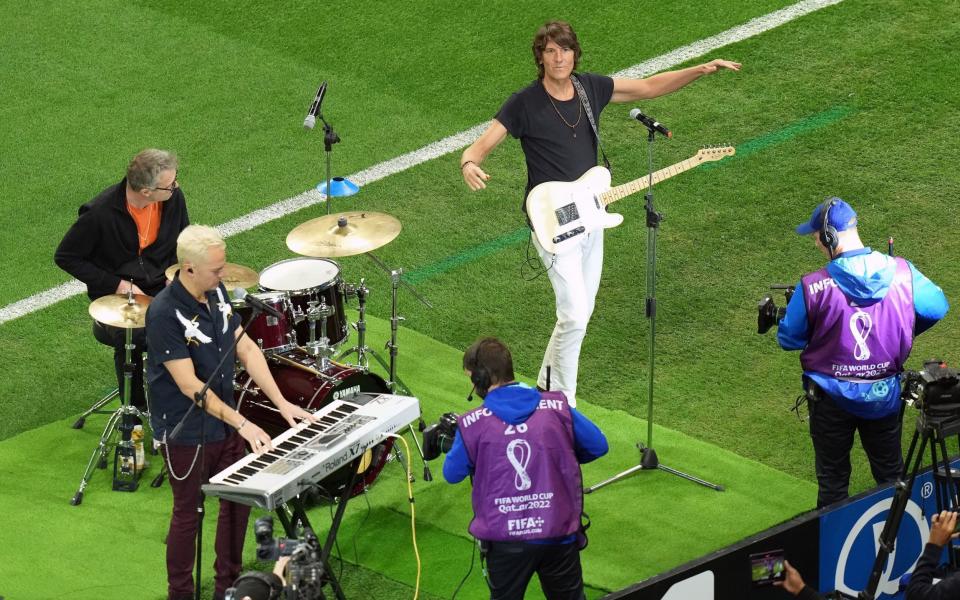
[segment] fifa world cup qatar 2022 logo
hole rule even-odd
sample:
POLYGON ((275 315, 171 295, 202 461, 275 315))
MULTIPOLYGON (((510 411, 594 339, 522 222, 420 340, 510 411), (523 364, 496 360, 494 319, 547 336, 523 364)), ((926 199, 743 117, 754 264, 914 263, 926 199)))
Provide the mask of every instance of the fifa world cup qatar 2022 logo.
POLYGON ((867 339, 873 327, 872 317, 868 313, 858 310, 850 318, 848 322, 849 329, 854 339, 855 345, 853 352, 854 358, 859 361, 864 361, 869 360, 871 353, 867 343, 867 339))

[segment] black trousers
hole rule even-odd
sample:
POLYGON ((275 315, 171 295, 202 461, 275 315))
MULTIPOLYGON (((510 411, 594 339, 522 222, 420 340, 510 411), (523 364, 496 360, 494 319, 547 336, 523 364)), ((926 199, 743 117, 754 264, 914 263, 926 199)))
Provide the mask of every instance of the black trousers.
MULTIPOLYGON (((131 385, 132 389, 127 392, 127 399, 130 404, 141 410, 147 410, 145 397, 143 375, 143 356, 146 351, 145 328, 133 329, 132 340, 135 346, 131 356, 133 367, 131 385)), ((93 335, 100 343, 114 348, 114 362, 118 388, 123 390, 125 383, 123 368, 125 360, 125 329, 106 325, 93 321, 93 335)))
POLYGON ((578 544, 544 544, 497 542, 482 542, 485 553, 489 587, 491 591, 491 600, 523 600, 526 588, 534 573, 538 575, 545 597, 549 600, 585 600, 584 587, 578 544))
POLYGON ((867 419, 856 416, 842 409, 827 395, 818 389, 809 403, 809 426, 815 452, 815 463, 819 489, 817 507, 822 507, 847 498, 851 470, 850 455, 854 439, 854 433, 858 432, 869 461, 873 477, 878 484, 897 480, 903 469, 901 438, 902 425, 899 413, 879 419, 867 419))

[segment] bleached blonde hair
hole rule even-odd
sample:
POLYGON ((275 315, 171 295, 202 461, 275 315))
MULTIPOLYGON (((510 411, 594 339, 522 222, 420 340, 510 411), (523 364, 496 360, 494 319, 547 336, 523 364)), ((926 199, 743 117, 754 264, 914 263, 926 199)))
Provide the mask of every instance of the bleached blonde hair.
POLYGON ((181 268, 185 267, 185 261, 194 264, 205 264, 208 258, 208 249, 213 248, 226 248, 226 243, 220 234, 215 228, 204 225, 189 225, 179 235, 177 241, 177 257, 181 268))

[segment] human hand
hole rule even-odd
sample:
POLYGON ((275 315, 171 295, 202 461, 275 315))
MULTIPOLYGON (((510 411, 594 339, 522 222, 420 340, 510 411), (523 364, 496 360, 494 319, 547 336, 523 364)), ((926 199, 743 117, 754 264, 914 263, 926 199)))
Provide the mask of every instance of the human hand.
POLYGON ((462 168, 462 175, 465 182, 473 191, 478 191, 486 187, 485 181, 489 180, 490 176, 486 173, 475 163, 471 161, 466 163, 462 168))
POLYGON ((126 280, 121 280, 116 290, 116 294, 128 294, 131 288, 134 294, 145 295, 145 293, 135 284, 130 281, 126 280))
POLYGON ((281 556, 276 562, 272 573, 276 574, 280 578, 284 585, 286 585, 286 568, 292 556, 281 556))
POLYGON ((952 538, 956 539, 958 535, 956 531, 958 516, 958 512, 943 511, 937 515, 934 515, 932 519, 932 526, 929 538, 929 543, 942 547, 952 538))
POLYGON ((298 424, 296 420, 314 422, 318 420, 314 415, 301 407, 290 402, 283 398, 280 403, 275 403, 281 415, 290 427, 294 427, 298 424))
POLYGON ((272 445, 270 436, 258 426, 247 419, 237 431, 247 442, 253 452, 259 455, 265 452, 272 450, 272 445))
POLYGON ((721 59, 715 59, 704 65, 705 72, 709 74, 713 73, 720 69, 726 69, 734 71, 739 71, 741 67, 741 63, 739 63, 721 59))
POLYGON ((782 587, 787 591, 795 596, 799 594, 800 592, 806 585, 799 572, 786 560, 784 560, 784 566, 786 573, 785 579, 782 581, 777 581, 772 584, 778 587, 782 587))

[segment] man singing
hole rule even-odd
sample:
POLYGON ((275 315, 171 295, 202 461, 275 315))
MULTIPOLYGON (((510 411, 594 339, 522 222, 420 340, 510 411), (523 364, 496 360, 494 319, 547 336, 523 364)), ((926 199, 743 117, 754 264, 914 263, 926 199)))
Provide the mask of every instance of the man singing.
MULTIPOLYGON (((719 59, 681 70, 660 73, 645 79, 616 79, 592 73, 574 73, 581 57, 581 47, 571 26, 561 20, 545 23, 537 32, 533 42, 533 55, 538 71, 538 79, 508 98, 480 138, 463 152, 460 163, 463 179, 472 190, 482 190, 490 177, 480 166, 489 153, 505 139, 508 134, 520 140, 527 167, 527 182, 524 197, 538 184, 550 181, 574 181, 597 164, 597 141, 584 105, 575 87, 575 81, 581 85, 588 100, 593 119, 598 125, 601 112, 609 102, 623 103, 662 96, 682 88, 700 77, 722 69, 739 70, 741 64, 719 59)), ((533 236, 533 242, 545 267, 555 293, 557 322, 545 352, 538 380, 541 390, 547 387, 547 367, 552 367, 550 387, 565 391, 571 406, 575 406, 579 355, 588 323, 593 311, 601 276, 603 253, 603 229, 580 237, 574 248, 557 255, 546 252, 533 236)))
MULTIPOLYGON (((292 428, 296 419, 314 420, 311 414, 284 399, 258 346, 246 334, 240 337, 234 354, 230 344, 241 332, 239 316, 234 314, 221 278, 226 260, 226 244, 216 230, 210 227, 194 225, 183 230, 176 243, 180 271, 174 282, 156 296, 146 314, 146 332, 149 348, 148 375, 153 406, 151 421, 155 438, 163 444, 162 451, 169 473, 174 502, 167 543, 168 598, 174 600, 194 598, 194 585, 191 575, 194 562, 200 488, 210 477, 245 456, 244 439, 255 453, 271 450, 271 439, 263 430, 237 412, 233 394, 235 358, 239 360, 264 395, 268 397, 292 428), (170 436, 194 402, 195 395, 208 380, 211 384, 205 398, 205 413, 194 408, 175 439, 170 436), (214 370, 222 358, 226 358, 219 372, 214 370), (205 443, 205 454, 200 453, 201 437, 205 443)), ((249 507, 221 500, 217 527, 214 598, 221 598, 240 573, 249 507)))

